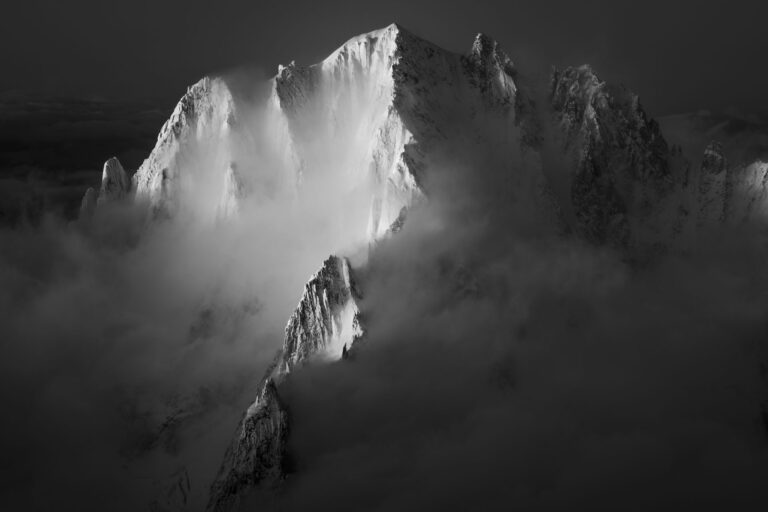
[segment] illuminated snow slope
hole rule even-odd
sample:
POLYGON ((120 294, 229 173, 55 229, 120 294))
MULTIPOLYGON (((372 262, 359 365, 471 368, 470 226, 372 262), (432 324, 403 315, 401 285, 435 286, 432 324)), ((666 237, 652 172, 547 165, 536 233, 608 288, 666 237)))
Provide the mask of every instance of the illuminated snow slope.
POLYGON ((207 77, 190 87, 162 128, 154 149, 135 174, 132 181, 136 200, 149 203, 154 213, 171 215, 176 214, 183 201, 191 192, 190 187, 203 185, 191 182, 192 177, 202 180, 208 185, 215 181, 213 174, 220 171, 222 187, 228 163, 226 140, 235 117, 234 100, 226 84, 220 79, 207 77), (193 175, 191 169, 198 169, 207 166, 206 172, 193 175))
MULTIPOLYGON (((346 211, 332 214, 348 219, 338 227, 349 234, 350 244, 370 242, 385 235, 402 211, 430 193, 430 182, 448 156, 469 167, 486 165, 481 156, 491 154, 496 160, 514 167, 511 200, 521 205, 521 217, 533 211, 558 217, 589 241, 634 249, 650 245, 674 245, 682 232, 689 236, 703 223, 725 220, 717 213, 700 213, 714 202, 699 195, 704 156, 669 144, 632 91, 602 82, 588 65, 553 71, 550 83, 531 93, 518 69, 494 40, 479 34, 465 56, 446 51, 395 25, 350 39, 322 62, 305 68, 294 63, 282 67, 268 83, 239 84, 238 90, 261 90, 252 97, 233 93, 228 78, 205 78, 189 88, 161 130, 155 148, 134 175, 130 187, 138 203, 147 205, 154 216, 198 216, 205 220, 231 218, 247 201, 262 202, 290 197, 302 203, 318 201, 317 215, 332 215, 322 205, 345 203, 346 211)), ((729 168, 729 193, 748 195, 729 199, 743 205, 735 209, 750 218, 762 210, 763 184, 753 179, 763 164, 734 158, 729 168)), ((709 195, 727 193, 706 186, 709 195)))
MULTIPOLYGON (((160 132, 155 148, 134 175, 132 185, 136 201, 147 204, 155 215, 199 214, 210 218, 230 213, 227 194, 233 194, 229 170, 234 164, 245 184, 269 174, 270 188, 259 183, 249 187, 253 193, 294 194, 300 199, 318 187, 332 184, 336 198, 354 197, 366 205, 366 220, 354 226, 368 242, 384 235, 403 210, 426 195, 420 175, 429 164, 431 155, 441 148, 459 146, 481 151, 484 144, 496 148, 514 143, 524 113, 532 114, 532 103, 522 97, 515 80, 515 66, 492 39, 479 35, 466 57, 448 52, 416 37, 394 24, 386 28, 353 38, 320 63, 305 68, 292 63, 281 67, 270 83, 269 90, 256 108, 232 93, 224 78, 205 78, 190 88, 160 132)), ((524 130, 533 132, 532 122, 524 130)))

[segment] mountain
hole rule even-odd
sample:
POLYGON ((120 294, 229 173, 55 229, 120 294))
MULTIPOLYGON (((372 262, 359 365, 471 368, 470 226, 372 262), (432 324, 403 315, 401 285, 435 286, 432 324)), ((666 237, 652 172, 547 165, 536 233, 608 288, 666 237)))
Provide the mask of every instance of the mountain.
POLYGON ((287 440, 291 431, 290 406, 280 397, 280 385, 306 363, 345 359, 364 335, 360 304, 362 293, 346 251, 353 248, 376 251, 376 242, 403 229, 410 209, 422 202, 460 203, 463 193, 483 196, 479 203, 492 212, 495 200, 512 212, 511 219, 619 251, 631 261, 643 261, 659 253, 682 248, 703 229, 726 222, 741 223, 761 217, 768 207, 768 162, 728 158, 721 144, 712 143, 696 154, 684 154, 682 145, 667 142, 660 124, 647 115, 636 95, 624 87, 604 83, 588 65, 554 70, 547 85, 529 81, 494 39, 480 33, 462 55, 446 51, 395 24, 351 39, 320 63, 305 67, 291 62, 266 84, 245 84, 254 95, 242 95, 243 85, 230 78, 207 77, 190 87, 160 131, 155 148, 129 181, 116 158, 107 162, 97 201, 92 190, 83 198, 83 212, 96 211, 109 201, 131 200, 152 219, 194 218, 206 222, 228 222, 246 214, 249 203, 312 204, 311 214, 329 217, 347 244, 326 260, 308 282, 286 328, 282 348, 255 393, 256 397, 241 419, 211 489, 208 511, 233 510, 252 493, 269 492, 279 486, 289 469, 287 440))
POLYGON ((80 216, 84 218, 89 218, 94 214, 95 210, 98 205, 121 200, 125 198, 129 195, 131 189, 130 180, 120 162, 116 157, 112 157, 103 164, 102 181, 98 194, 93 188, 89 188, 86 192, 81 202, 80 211, 80 216))
POLYGON ((285 474, 289 414, 279 395, 278 386, 296 368, 314 359, 331 361, 341 359, 363 334, 356 299, 360 294, 351 275, 349 261, 332 255, 324 262, 323 267, 307 282, 302 298, 287 324, 282 348, 263 380, 257 397, 242 419, 212 487, 208 511, 223 511, 236 509, 242 498, 257 487, 276 487, 285 474))

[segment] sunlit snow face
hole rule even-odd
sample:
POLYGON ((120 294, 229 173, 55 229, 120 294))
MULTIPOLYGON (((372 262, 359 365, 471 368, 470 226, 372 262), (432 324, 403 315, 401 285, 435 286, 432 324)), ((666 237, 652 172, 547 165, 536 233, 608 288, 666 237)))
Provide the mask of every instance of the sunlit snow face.
POLYGON ((395 113, 387 110, 392 98, 391 79, 378 81, 361 72, 357 83, 338 80, 333 69, 320 72, 317 86, 305 93, 310 97, 298 112, 281 104, 270 84, 252 101, 232 100, 232 115, 217 115, 199 122, 193 137, 184 140, 181 147, 172 146, 173 199, 178 203, 179 217, 198 224, 208 224, 222 218, 221 212, 237 209, 239 223, 266 218, 291 225, 290 219, 304 223, 320 239, 328 241, 328 250, 351 250, 385 231, 414 193, 408 192, 415 184, 395 186, 403 193, 392 195, 389 174, 396 172, 404 145, 410 137, 395 113), (375 216, 375 226, 372 233, 370 224, 375 216))

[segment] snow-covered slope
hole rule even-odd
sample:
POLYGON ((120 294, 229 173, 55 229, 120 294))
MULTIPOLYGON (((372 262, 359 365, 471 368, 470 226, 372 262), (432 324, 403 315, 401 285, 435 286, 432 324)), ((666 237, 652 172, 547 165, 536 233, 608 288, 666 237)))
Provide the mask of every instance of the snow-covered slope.
POLYGON ((206 77, 190 87, 160 131, 155 147, 133 177, 133 184, 136 200, 149 203, 154 215, 172 215, 176 213, 185 194, 185 185, 194 185, 184 176, 191 174, 189 169, 210 165, 209 174, 227 169, 226 156, 219 156, 222 152, 226 153, 226 137, 235 119, 234 102, 230 90, 222 79, 206 77))
MULTIPOLYGON (((372 241, 384 235, 402 212, 426 194, 423 171, 433 163, 436 153, 463 148, 466 154, 483 152, 483 146, 519 151, 523 141, 532 147, 538 136, 533 102, 521 92, 513 63, 492 39, 479 34, 467 55, 454 54, 422 40, 395 24, 351 39, 322 62, 305 68, 294 63, 281 67, 257 107, 234 94, 224 78, 206 78, 189 88, 160 132, 155 148, 133 177, 132 189, 139 204, 147 205, 154 217, 201 214, 206 218, 227 217, 244 199, 246 188, 254 195, 294 194, 300 199, 320 190, 332 200, 366 205, 367 218, 345 228, 359 233, 361 239, 372 241), (271 173, 269 185, 246 186, 266 172, 271 173)), ((535 188, 544 189, 538 170, 537 174, 535 188)))
MULTIPOLYGON (((187 91, 160 132, 156 146, 133 177, 131 189, 138 204, 147 205, 154 216, 199 215, 206 219, 230 218, 249 201, 266 201, 276 195, 307 203, 322 195, 326 204, 347 204, 340 227, 356 244, 381 238, 412 204, 429 194, 446 161, 469 168, 508 165, 512 184, 508 193, 514 203, 524 203, 520 217, 535 212, 561 220, 590 242, 638 251, 646 247, 675 245, 702 225, 701 220, 719 218, 719 214, 700 212, 713 201, 699 198, 701 158, 698 147, 685 137, 683 147, 670 145, 631 91, 602 82, 588 65, 553 71, 548 91, 534 91, 495 40, 478 34, 466 55, 447 52, 395 24, 351 39, 320 63, 305 67, 293 62, 280 68, 258 99, 257 106, 234 92, 225 78, 204 78, 187 91)), ((749 204, 749 211, 759 210, 763 185, 753 179, 761 165, 743 156, 754 149, 754 136, 749 149, 741 152, 730 139, 725 150, 737 154, 730 180, 747 180, 728 189, 738 204, 749 204)), ((110 159, 98 202, 126 195, 129 188, 110 159)), ((679 116, 664 121, 678 134, 704 122, 679 116)), ((732 121, 703 132, 721 136, 734 131, 732 121)), ((257 83, 239 89, 259 89, 257 83)))

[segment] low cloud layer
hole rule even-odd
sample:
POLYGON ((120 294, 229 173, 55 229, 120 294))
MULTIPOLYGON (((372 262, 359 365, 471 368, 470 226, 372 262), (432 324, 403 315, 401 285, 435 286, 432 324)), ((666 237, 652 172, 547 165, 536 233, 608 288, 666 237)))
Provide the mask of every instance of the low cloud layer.
POLYGON ((768 470, 768 438, 760 407, 768 397, 764 373, 768 276, 760 264, 768 241, 761 232, 721 233, 703 242, 694 256, 676 257, 652 269, 631 269, 614 255, 567 240, 532 238, 447 224, 440 227, 417 213, 401 234, 382 247, 364 280, 363 312, 368 314, 370 336, 353 361, 296 373, 285 388, 293 419, 292 447, 296 471, 289 479, 283 505, 288 510, 311 508, 346 510, 496 509, 502 505, 521 510, 637 510, 696 507, 759 510, 765 505, 768 470))
MULTIPOLYGON (((190 507, 203 508, 208 490, 243 411, 254 398, 259 379, 281 346, 285 324, 300 298, 305 283, 333 251, 357 249, 364 238, 370 203, 365 181, 350 189, 338 177, 349 168, 333 164, 348 154, 331 144, 318 144, 312 154, 315 173, 305 178, 308 187, 296 193, 295 178, 276 156, 263 109, 252 106, 266 91, 259 89, 240 92, 236 135, 224 147, 217 138, 189 147, 180 178, 182 199, 177 220, 150 222, 143 204, 104 203, 90 220, 72 222, 50 213, 38 223, 0 228, 0 319, 2 398, 9 412, 2 444, 0 508, 16 509, 26 504, 41 511, 59 507, 87 510, 140 510, 173 487, 175 475, 186 473, 191 481, 190 507), (251 195, 240 200, 238 216, 227 219, 216 216, 230 159, 251 195)), ((228 84, 239 84, 240 76, 232 75, 228 84)))
MULTIPOLYGON (((537 188, 536 174, 509 144, 495 144, 498 154, 473 151, 474 138, 434 159, 423 184, 431 199, 409 211, 403 231, 375 245, 366 264, 353 257, 364 298, 360 302, 368 334, 349 360, 309 366, 294 373, 280 389, 291 415, 290 452, 293 470, 276 500, 281 509, 383 510, 516 508, 530 510, 689 508, 701 505, 747 511, 765 503, 768 454, 765 419, 767 340, 768 239, 759 225, 706 234, 689 251, 642 268, 629 266, 620 255, 561 234, 537 188)), ((71 223, 49 216, 40 225, 0 230, 0 398, 6 408, 0 509, 138 510, 163 491, 166 479, 186 469, 192 482, 191 508, 200 508, 241 413, 253 398, 257 382, 279 346, 284 326, 307 280, 329 253, 359 249, 369 205, 364 184, 352 189, 337 186, 359 157, 317 134, 307 167, 309 187, 294 196, 280 188, 255 195, 230 222, 211 219, 219 194, 195 201, 205 182, 190 182, 187 216, 178 222, 147 223, 143 213, 126 205, 105 204, 90 223, 71 223)), ((259 110, 240 122, 255 128, 235 150, 245 182, 261 186, 280 174, 275 161, 238 152, 263 136, 259 110)), ((189 177, 203 176, 220 185, 225 168, 213 152, 185 169, 189 177)), ((483 136, 507 137, 492 125, 483 136)))
POLYGON ((75 217, 84 188, 98 186, 103 162, 111 156, 117 156, 128 170, 137 168, 154 144, 158 130, 169 113, 172 104, 159 105, 148 103, 68 98, 0 92, 0 225, 15 224, 28 220, 37 221, 44 212, 56 211, 69 218, 75 217))

